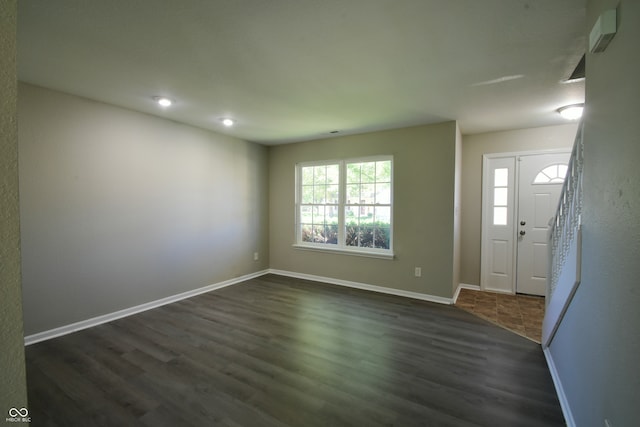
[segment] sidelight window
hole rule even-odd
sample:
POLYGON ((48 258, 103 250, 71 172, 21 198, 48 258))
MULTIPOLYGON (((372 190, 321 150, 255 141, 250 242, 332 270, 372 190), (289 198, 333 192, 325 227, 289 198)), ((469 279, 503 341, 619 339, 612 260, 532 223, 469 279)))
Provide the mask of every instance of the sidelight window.
POLYGON ((507 225, 508 223, 508 168, 497 168, 494 170, 493 207, 493 225, 507 225))

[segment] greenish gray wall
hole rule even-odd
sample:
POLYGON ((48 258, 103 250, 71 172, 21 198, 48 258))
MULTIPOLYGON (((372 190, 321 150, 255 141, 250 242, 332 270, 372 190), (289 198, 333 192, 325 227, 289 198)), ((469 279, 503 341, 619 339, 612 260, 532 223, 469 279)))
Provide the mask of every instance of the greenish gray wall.
POLYGON ((640 418, 640 368, 638 363, 640 351, 640 175, 640 126, 638 101, 640 97, 640 49, 640 3, 636 0, 592 0, 587 5, 587 33, 602 11, 619 6, 619 29, 605 52, 587 55, 586 105, 583 134, 584 138, 582 276, 581 282, 550 347, 550 352, 576 424, 581 427, 603 427, 605 417, 613 427, 637 425, 640 418))
POLYGON ((10 408, 14 407, 18 408, 27 407, 27 398, 24 351, 21 284, 19 204, 18 193, 18 149, 17 126, 16 35, 16 24, 17 0, 7 0, 0 3, 0 207, 0 379, 0 419, 5 418, 10 408))
POLYGON ((24 309, 25 332, 29 335, 195 289, 268 268, 268 153, 266 147, 148 115, 21 83, 18 101, 24 309), (260 252, 260 261, 253 261, 253 252, 260 252))
POLYGON ((446 122, 441 124, 370 133, 271 147, 270 152, 270 250, 271 268, 375 285, 448 298, 452 296, 454 240, 454 207, 456 122, 446 122), (394 156, 394 179, 393 244, 396 257, 392 260, 377 259, 357 256, 300 250, 292 247, 295 240, 295 164, 301 162, 328 159, 337 159, 389 154, 394 156), (422 267, 422 278, 414 277, 414 267, 422 267))
POLYGON ((497 132, 468 135, 463 135, 462 162, 462 217, 461 224, 462 244, 460 281, 465 284, 480 285, 481 229, 482 201, 482 169, 483 155, 494 153, 514 152, 563 148, 572 149, 578 124, 563 125, 497 132))

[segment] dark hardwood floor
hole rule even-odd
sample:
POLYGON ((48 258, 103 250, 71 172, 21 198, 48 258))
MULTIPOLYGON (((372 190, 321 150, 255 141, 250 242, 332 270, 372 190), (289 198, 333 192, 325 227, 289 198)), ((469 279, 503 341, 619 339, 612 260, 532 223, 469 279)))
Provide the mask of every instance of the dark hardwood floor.
POLYGON ((33 426, 378 426, 564 426, 562 414, 540 346, 457 308, 403 298, 272 275, 262 277, 65 336, 26 347, 30 418, 33 426))

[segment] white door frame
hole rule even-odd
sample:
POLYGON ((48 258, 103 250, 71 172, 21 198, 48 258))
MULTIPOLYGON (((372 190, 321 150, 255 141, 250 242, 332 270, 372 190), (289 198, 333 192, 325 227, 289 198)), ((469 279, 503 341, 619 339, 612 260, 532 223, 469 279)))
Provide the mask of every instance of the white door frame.
POLYGON ((490 173, 489 162, 494 159, 506 159, 510 158, 514 159, 515 168, 514 171, 513 205, 508 219, 515 225, 517 218, 518 211, 517 202, 519 199, 519 157, 524 156, 563 153, 571 154, 571 147, 564 148, 498 153, 483 154, 482 183, 481 242, 481 264, 480 289, 512 294, 516 294, 517 243, 517 233, 518 227, 513 226, 511 233, 511 242, 512 252, 508 267, 511 276, 509 280, 510 286, 503 290, 493 289, 487 286, 488 278, 488 263, 490 260, 487 253, 486 240, 492 216, 489 204, 491 199, 491 195, 490 190, 494 189, 490 185, 490 173))

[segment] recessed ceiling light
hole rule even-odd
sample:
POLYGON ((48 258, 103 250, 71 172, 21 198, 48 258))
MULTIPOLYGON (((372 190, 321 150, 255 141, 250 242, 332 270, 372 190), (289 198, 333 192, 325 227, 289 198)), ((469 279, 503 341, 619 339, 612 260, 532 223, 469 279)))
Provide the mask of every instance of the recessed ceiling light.
POLYGON ((234 120, 233 120, 229 118, 224 118, 220 120, 222 121, 222 122, 225 126, 230 127, 234 125, 234 120))
POLYGON ((569 105, 562 107, 558 109, 559 114, 564 118, 568 120, 574 120, 579 119, 582 115, 584 107, 584 104, 572 104, 574 105, 569 105))
POLYGON ((165 97, 159 96, 154 96, 153 98, 160 106, 164 107, 168 107, 172 105, 173 103, 174 102, 170 99, 165 97))

